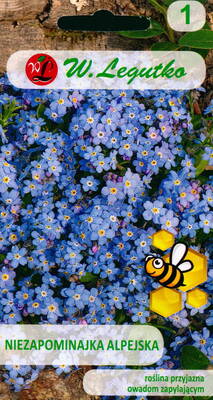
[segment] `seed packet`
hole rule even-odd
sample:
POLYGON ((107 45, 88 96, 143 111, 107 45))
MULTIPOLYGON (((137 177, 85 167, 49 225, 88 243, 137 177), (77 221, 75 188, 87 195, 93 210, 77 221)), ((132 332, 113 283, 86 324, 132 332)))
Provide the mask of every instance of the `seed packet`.
POLYGON ((208 399, 212 394, 212 312, 211 303, 212 281, 211 242, 212 234, 212 118, 213 110, 211 69, 213 34, 211 29, 212 15, 209 1, 148 1, 140 3, 127 1, 92 2, 84 0, 13 2, 2 1, 0 8, 1 27, 0 96, 0 158, 1 162, 0 195, 0 344, 1 351, 0 390, 5 399, 57 400, 61 399, 146 399, 163 396, 192 399, 198 396, 208 399))

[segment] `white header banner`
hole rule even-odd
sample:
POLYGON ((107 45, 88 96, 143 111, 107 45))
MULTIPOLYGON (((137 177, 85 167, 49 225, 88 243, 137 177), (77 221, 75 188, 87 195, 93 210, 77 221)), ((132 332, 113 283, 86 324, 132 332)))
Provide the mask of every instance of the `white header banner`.
POLYGON ((9 79, 13 85, 20 88, 33 89, 117 89, 121 90, 132 89, 142 90, 149 89, 163 89, 168 90, 173 89, 182 90, 186 90, 200 87, 206 76, 206 68, 204 60, 198 53, 190 51, 81 51, 57 51, 35 50, 30 50, 26 51, 19 51, 11 55, 7 64, 7 71, 9 79))
POLYGON ((157 328, 146 325, 64 325, 21 325, 0 325, 0 364, 19 365, 115 365, 150 365, 156 362, 162 357, 163 351, 163 338, 160 332, 157 328))

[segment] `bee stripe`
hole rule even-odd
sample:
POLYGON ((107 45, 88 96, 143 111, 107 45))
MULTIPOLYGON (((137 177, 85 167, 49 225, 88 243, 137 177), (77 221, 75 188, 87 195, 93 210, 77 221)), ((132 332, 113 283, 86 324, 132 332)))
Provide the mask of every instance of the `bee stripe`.
POLYGON ((182 285, 183 281, 183 275, 178 269, 176 270, 177 274, 175 278, 171 283, 167 283, 167 286, 170 287, 178 287, 182 285))
POLYGON ((163 279, 160 280, 160 283, 164 284, 165 286, 169 283, 170 283, 175 279, 176 275, 176 270, 172 265, 168 265, 168 272, 163 279))
POLYGON ((171 277, 165 282, 166 287, 167 286, 171 284, 173 288, 173 282, 176 281, 177 270, 173 270, 171 277))
POLYGON ((162 279, 166 276, 168 272, 169 266, 170 265, 166 264, 164 265, 164 269, 162 273, 162 274, 157 277, 158 281, 162 279))

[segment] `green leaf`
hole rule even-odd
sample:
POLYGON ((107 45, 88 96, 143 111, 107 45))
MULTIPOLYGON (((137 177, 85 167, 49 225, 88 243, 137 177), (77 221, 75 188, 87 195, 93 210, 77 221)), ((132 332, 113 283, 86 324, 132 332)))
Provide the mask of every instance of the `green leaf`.
POLYGON ((169 42, 156 42, 158 43, 154 43, 151 48, 152 50, 161 51, 173 51, 177 50, 180 46, 177 44, 169 42))
POLYGON ((183 400, 183 396, 173 396, 175 397, 171 396, 173 397, 169 397, 169 400, 183 400))
POLYGON ((201 48, 200 49, 196 48, 189 47, 191 48, 184 46, 186 47, 181 47, 181 50, 184 51, 193 51, 199 54, 204 58, 208 55, 209 51, 209 49, 205 49, 201 48))
POLYGON ((80 282, 86 283, 89 282, 93 282, 97 280, 97 275, 93 274, 94 273, 87 272, 85 275, 80 278, 80 282))
MULTIPOLYGON (((167 6, 168 6, 175 2, 176 1, 178 0, 164 0, 163 3, 167 6)), ((209 0, 196 0, 203 4, 204 4, 209 0)))
POLYGON ((43 62, 45 60, 46 56, 40 56, 38 59, 39 62, 43 62))
POLYGON ((178 397, 180 396, 176 396, 172 397, 169 397, 169 400, 197 400, 195 399, 200 400, 210 400, 210 399, 212 400, 212 397, 200 396, 198 397, 194 396, 196 397, 192 396, 194 397, 188 396, 186 396, 182 397, 184 396, 178 397))
POLYGON ((213 31, 207 30, 208 29, 204 29, 194 32, 189 32, 185 34, 179 39, 179 43, 181 46, 185 46, 194 48, 203 49, 212 49, 213 47, 213 31))
POLYGON ((122 31, 118 32, 120 35, 125 37, 137 39, 148 38, 158 36, 165 32, 165 31, 162 25, 156 21, 151 20, 150 28, 146 30, 140 31, 122 31))
POLYGON ((37 109, 37 118, 40 118, 44 116, 45 106, 44 104, 39 104, 38 108, 37 109))
POLYGON ((203 29, 207 30, 211 30, 211 29, 210 25, 207 21, 202 28, 203 29))
POLYGON ((116 310, 116 314, 115 319, 117 324, 121 324, 125 321, 126 317, 126 316, 123 310, 116 310))
POLYGON ((193 400, 197 399, 198 400, 212 400, 212 397, 206 396, 201 396, 197 397, 198 396, 194 397, 193 396, 193 400))
POLYGON ((195 347, 190 345, 185 345, 187 346, 183 346, 181 353, 180 362, 181 360, 181 365, 182 369, 205 369, 208 367, 210 363, 208 358, 200 350, 195 347))
POLYGON ((4 261, 5 257, 5 255, 1 253, 0 256, 0 263, 4 261))
POLYGON ((195 174, 197 178, 205 169, 208 164, 208 161, 206 160, 201 160, 197 167, 196 168, 196 172, 195 174))
POLYGON ((202 56, 204 58, 208 55, 209 51, 208 49, 199 49, 191 48, 192 51, 196 52, 202 56))
POLYGON ((192 122, 194 129, 198 129, 202 127, 202 115, 198 115, 194 114, 192 117, 192 122))
POLYGON ((24 207, 25 207, 30 204, 31 204, 32 200, 32 198, 31 193, 27 193, 23 198, 23 203, 24 207))
POLYGON ((175 397, 171 396, 173 397, 169 397, 169 400, 183 400, 183 397, 181 396, 173 396, 175 397))
POLYGON ((171 5, 172 3, 176 1, 177 0, 164 0, 164 3, 167 7, 171 5))
POLYGON ((160 329, 166 330, 174 334, 175 332, 175 330, 171 328, 166 325, 162 325, 153 323, 146 323, 142 325, 149 325, 157 328, 160 329))

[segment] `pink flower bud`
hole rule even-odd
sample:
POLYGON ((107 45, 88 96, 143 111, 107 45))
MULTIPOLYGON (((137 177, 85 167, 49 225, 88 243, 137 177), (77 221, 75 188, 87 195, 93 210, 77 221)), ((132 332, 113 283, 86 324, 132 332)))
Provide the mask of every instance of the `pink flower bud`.
POLYGON ((99 250, 99 247, 96 245, 92 247, 92 251, 94 254, 98 252, 97 251, 99 250))
POLYGON ((79 321, 79 325, 87 325, 87 323, 85 319, 80 319, 79 321))

